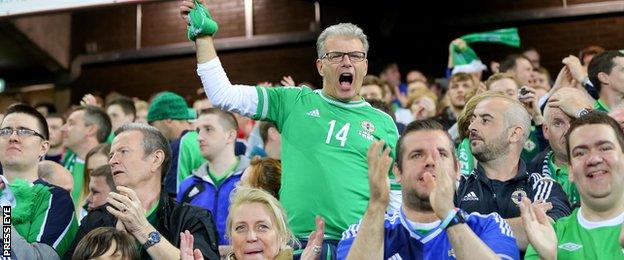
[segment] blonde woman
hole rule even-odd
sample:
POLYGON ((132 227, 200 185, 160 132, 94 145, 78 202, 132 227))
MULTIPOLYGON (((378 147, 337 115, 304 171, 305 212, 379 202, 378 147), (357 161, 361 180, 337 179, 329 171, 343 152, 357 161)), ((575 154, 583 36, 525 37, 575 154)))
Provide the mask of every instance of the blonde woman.
MULTIPOLYGON (((266 191, 254 188, 240 187, 232 197, 227 222, 227 235, 230 239, 232 250, 225 258, 229 260, 260 259, 289 260, 293 259, 293 246, 297 247, 300 244, 288 227, 286 216, 279 202, 266 191)), ((310 236, 309 241, 301 256, 302 260, 319 259, 324 232, 324 221, 318 216, 316 222, 317 228, 310 236)), ((193 252, 193 239, 189 232, 181 233, 181 255, 183 260, 198 259, 203 259, 197 250, 193 252)))

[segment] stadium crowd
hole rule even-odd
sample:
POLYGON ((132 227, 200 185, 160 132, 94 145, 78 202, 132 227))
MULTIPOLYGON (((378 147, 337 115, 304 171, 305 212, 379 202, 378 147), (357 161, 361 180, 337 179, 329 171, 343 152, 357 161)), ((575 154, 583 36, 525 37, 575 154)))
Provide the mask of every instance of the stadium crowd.
POLYGON ((368 38, 358 26, 345 22, 328 27, 318 36, 316 68, 323 81, 320 89, 286 75, 280 83, 251 86, 231 83, 215 51, 213 37, 219 26, 200 1, 184 0, 179 7, 183 22, 188 23, 187 34, 197 47, 197 74, 203 86, 192 107, 177 92, 158 92, 149 102, 117 94, 101 97, 88 94, 65 115, 48 105, 13 104, 4 111, 0 125, 1 205, 12 207, 11 242, 13 259, 454 259, 624 259, 624 52, 591 46, 582 49, 579 56, 562 57, 561 68, 554 77, 540 65, 540 52, 532 48, 502 58, 488 68, 476 57, 462 61, 456 58, 469 53, 471 38, 459 37, 450 43, 445 83, 432 80, 418 70, 410 70, 403 80, 397 63, 390 63, 377 75, 368 72, 368 38))

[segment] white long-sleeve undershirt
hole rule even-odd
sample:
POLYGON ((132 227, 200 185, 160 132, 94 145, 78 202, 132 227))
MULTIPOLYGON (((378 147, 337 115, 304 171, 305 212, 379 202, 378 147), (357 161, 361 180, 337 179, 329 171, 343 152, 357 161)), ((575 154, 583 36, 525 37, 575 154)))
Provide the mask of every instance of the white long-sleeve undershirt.
POLYGON ((198 65, 197 72, 201 79, 205 93, 212 104, 221 109, 226 111, 235 112, 248 117, 252 117, 256 114, 258 105, 258 94, 255 87, 247 85, 232 85, 225 72, 218 58, 215 58, 207 62, 198 65))

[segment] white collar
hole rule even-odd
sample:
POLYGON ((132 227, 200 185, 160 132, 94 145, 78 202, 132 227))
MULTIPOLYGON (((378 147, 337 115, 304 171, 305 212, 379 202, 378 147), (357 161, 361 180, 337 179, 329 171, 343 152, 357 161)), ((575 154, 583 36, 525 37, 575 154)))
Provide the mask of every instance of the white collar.
POLYGON ((583 207, 580 207, 578 212, 577 215, 577 219, 579 223, 583 228, 588 229, 593 229, 602 227, 606 227, 620 225, 624 222, 624 211, 614 218, 601 221, 591 221, 584 218, 582 212, 583 207))

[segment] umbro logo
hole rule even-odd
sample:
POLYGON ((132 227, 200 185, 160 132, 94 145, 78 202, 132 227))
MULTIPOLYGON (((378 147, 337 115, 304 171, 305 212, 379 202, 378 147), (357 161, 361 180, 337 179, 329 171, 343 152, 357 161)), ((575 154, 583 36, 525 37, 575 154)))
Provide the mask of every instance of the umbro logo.
POLYGON ((467 194, 463 197, 461 201, 479 201, 479 199, 474 192, 471 191, 471 192, 467 194))
POLYGON ((561 249, 563 249, 571 252, 574 251, 578 250, 578 249, 582 248, 582 245, 577 244, 570 242, 557 246, 561 249))
POLYGON ((314 109, 314 110, 308 112, 307 115, 310 116, 319 118, 320 117, 320 113, 318 109, 314 109))

